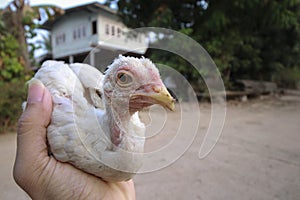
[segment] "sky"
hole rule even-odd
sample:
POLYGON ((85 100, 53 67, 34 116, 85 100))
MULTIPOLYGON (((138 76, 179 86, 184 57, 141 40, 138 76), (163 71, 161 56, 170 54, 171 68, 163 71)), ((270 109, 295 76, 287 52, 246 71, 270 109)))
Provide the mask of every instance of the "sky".
MULTIPOLYGON (((97 2, 95 1, 102 3, 106 1, 104 0, 79 0, 81 1, 75 0, 29 0, 30 4, 30 5, 34 6, 35 5, 49 4, 58 6, 62 8, 67 8, 82 4, 90 3, 93 2, 97 2)), ((0 0, 0 8, 3 8, 8 5, 8 3, 12 1, 13 0, 0 0)))

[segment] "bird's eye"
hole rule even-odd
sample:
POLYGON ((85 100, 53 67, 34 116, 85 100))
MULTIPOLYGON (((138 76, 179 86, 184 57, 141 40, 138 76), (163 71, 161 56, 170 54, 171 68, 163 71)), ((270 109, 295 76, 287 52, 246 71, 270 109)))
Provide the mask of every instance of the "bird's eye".
POLYGON ((117 83, 121 86, 127 86, 131 84, 133 80, 131 76, 131 75, 128 74, 124 72, 119 72, 117 75, 117 83))

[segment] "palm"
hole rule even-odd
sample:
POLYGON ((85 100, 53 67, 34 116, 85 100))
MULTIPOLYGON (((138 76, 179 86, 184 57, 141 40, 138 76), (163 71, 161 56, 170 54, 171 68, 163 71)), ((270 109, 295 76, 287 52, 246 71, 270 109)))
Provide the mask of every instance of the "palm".
POLYGON ((46 138, 46 128, 50 122, 50 118, 52 110, 52 104, 50 92, 44 88, 44 86, 34 84, 29 87, 28 103, 25 111, 20 118, 19 123, 17 146, 17 153, 14 168, 14 177, 17 183, 34 199, 120 199, 135 199, 135 195, 134 186, 132 181, 111 183, 105 182, 94 176, 81 171, 69 164, 60 162, 48 155, 48 150, 46 138))
POLYGON ((133 199, 135 195, 134 190, 134 186, 132 181, 125 182, 109 183, 102 180, 92 175, 85 173, 81 171, 69 164, 56 161, 53 157, 44 160, 44 167, 42 173, 46 175, 45 178, 41 179, 39 184, 48 186, 47 191, 51 197, 53 194, 57 194, 52 197, 58 199, 61 194, 64 199, 69 198, 79 198, 85 199, 87 198, 94 199, 98 198, 103 199, 133 199), (57 185, 61 186, 59 188, 60 192, 57 191, 57 185), (67 194, 73 196, 64 196, 67 194))

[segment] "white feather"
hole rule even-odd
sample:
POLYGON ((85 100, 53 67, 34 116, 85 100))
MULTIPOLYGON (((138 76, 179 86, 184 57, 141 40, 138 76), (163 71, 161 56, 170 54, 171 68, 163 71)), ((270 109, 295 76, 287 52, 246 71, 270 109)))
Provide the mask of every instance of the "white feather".
POLYGON ((96 92, 103 94, 103 75, 96 69, 88 65, 79 63, 68 65, 62 62, 54 61, 46 61, 34 77, 43 83, 51 93, 53 101, 53 110, 51 122, 47 130, 47 137, 51 151, 57 160, 64 162, 69 162, 78 168, 102 178, 107 181, 122 181, 130 179, 138 170, 142 164, 142 159, 140 154, 143 150, 145 128, 143 124, 139 119, 137 114, 134 114, 130 120, 129 127, 130 136, 125 138, 121 145, 127 145, 123 148, 113 148, 110 137, 109 130, 109 123, 110 117, 104 107, 103 100, 96 92))

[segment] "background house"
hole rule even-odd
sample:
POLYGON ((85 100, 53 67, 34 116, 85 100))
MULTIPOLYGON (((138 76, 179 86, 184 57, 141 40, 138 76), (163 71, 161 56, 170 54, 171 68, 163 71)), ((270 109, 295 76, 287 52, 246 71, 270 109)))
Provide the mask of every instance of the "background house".
POLYGON ((119 19, 115 10, 113 10, 99 3, 92 3, 70 8, 65 10, 65 14, 45 23, 43 27, 51 32, 52 48, 52 55, 54 60, 62 60, 68 63, 79 62, 83 62, 88 63, 102 70, 113 61, 114 58, 121 54, 140 56, 146 52, 148 45, 148 40, 144 34, 128 34, 129 30, 119 19))

